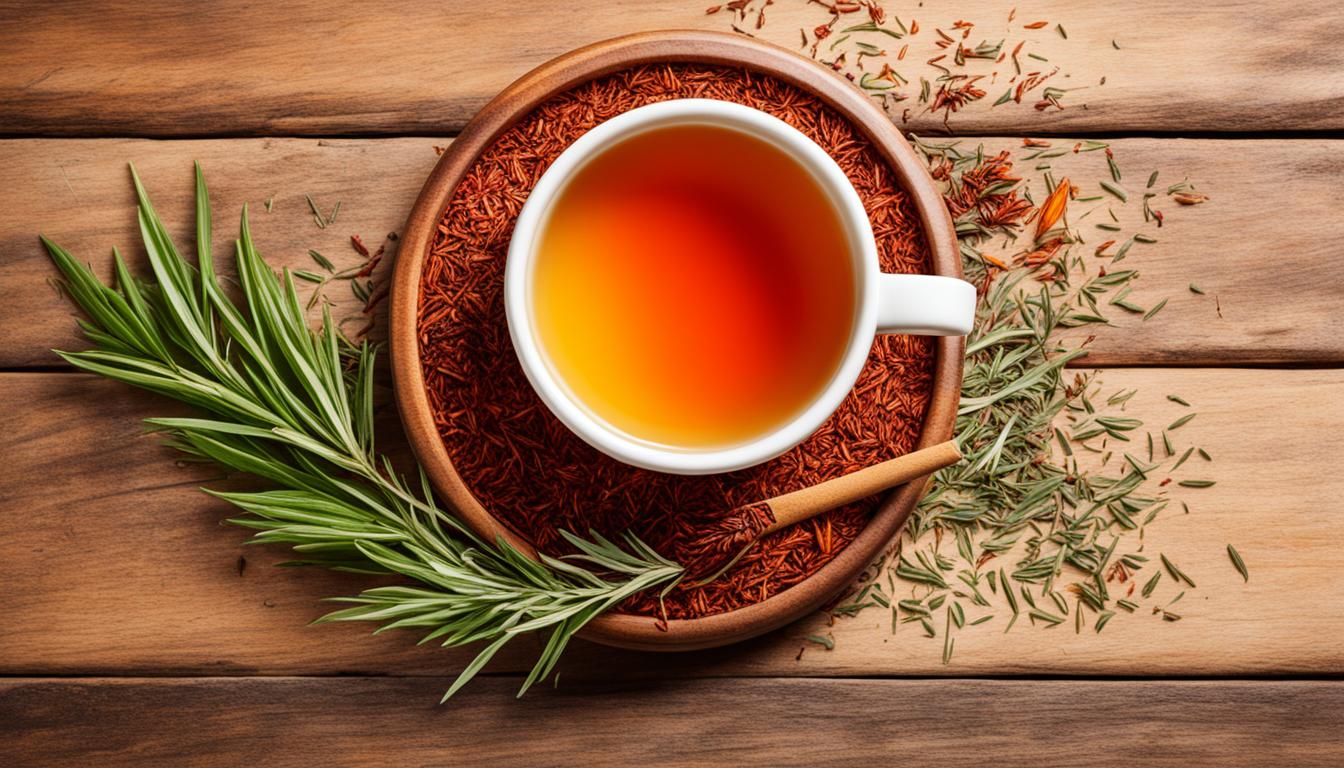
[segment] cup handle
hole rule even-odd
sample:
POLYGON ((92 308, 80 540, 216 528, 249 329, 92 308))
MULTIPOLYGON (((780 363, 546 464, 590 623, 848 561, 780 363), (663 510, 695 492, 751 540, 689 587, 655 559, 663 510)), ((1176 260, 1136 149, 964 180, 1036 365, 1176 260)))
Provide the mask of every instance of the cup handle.
POLYGON ((976 290, 972 284, 957 278, 942 276, 882 273, 878 278, 877 332, 882 334, 895 333, 942 336, 955 336, 968 334, 973 326, 976 304, 976 290))

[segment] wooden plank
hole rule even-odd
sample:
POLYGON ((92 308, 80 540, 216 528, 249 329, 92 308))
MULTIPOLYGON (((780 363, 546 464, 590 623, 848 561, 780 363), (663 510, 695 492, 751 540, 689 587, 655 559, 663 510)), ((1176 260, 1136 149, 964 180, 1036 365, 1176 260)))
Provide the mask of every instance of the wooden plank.
POLYGON ((103 766, 344 765, 374 766, 558 764, 578 760, 589 766, 847 764, 977 765, 989 746, 1007 764, 1190 766, 1337 765, 1344 722, 1344 682, 927 681, 725 680, 603 686, 564 685, 514 701, 511 681, 484 680, 441 709, 434 705, 445 679, 187 679, 0 680, 0 754, 8 765, 48 766, 96 763, 103 766))
MULTIPOLYGON (((21 163, 16 176, 29 182, 0 190, 0 206, 18 206, 0 225, 0 284, 16 288, 0 319, 0 331, 8 335, 0 367, 46 366, 59 362, 49 350, 79 345, 68 302, 57 301, 48 282, 55 274, 36 235, 46 234, 110 278, 113 246, 144 274, 148 269, 141 244, 127 162, 134 164, 178 246, 189 255, 194 249, 194 191, 191 161, 199 161, 205 169, 214 207, 217 257, 229 272, 242 207, 248 205, 257 246, 273 265, 323 272, 307 252, 315 248, 341 269, 361 263, 349 240, 356 233, 374 248, 391 232, 400 230, 424 180, 438 158, 433 147, 449 144, 447 139, 323 140, 262 139, 165 142, 134 140, 60 141, 30 140, 0 141, 0 161, 21 163), (341 205, 335 222, 320 229, 304 196, 311 197, 326 216, 341 205)), ((333 312, 338 318, 358 314, 359 305, 345 283, 330 289, 328 295, 343 303, 333 312)))
MULTIPOLYGON (((993 621, 958 632, 952 664, 941 662, 942 639, 930 640, 907 624, 893 637, 886 613, 873 610, 831 625, 826 616, 814 615, 777 634, 728 649, 658 658, 578 644, 562 665, 565 679, 708 675, 1059 674, 1138 675, 1328 673, 1344 672, 1344 614, 1329 607, 1344 602, 1344 551, 1337 547, 1344 521, 1333 501, 1344 494, 1344 480, 1332 464, 1344 449, 1344 405, 1338 397, 1344 370, 1118 369, 1102 372, 1106 391, 1139 388, 1127 412, 1163 427, 1188 410, 1164 398, 1169 393, 1187 398, 1199 415, 1172 435, 1179 443, 1205 446, 1214 462, 1195 457, 1179 477, 1216 479, 1212 489, 1171 489, 1193 509, 1187 517, 1174 506, 1146 529, 1147 555, 1167 554, 1200 585, 1180 602, 1181 622, 1165 622, 1150 613, 1179 592, 1167 578, 1135 615, 1119 615, 1101 632, 1033 628, 1024 620, 1004 635, 1009 611, 1000 605, 993 621), (1244 585, 1225 554, 1228 542, 1237 546, 1251 569, 1250 583, 1244 585), (802 639, 829 632, 837 642, 831 652, 802 639)), ((464 655, 413 646, 410 634, 368 637, 364 626, 305 626, 323 611, 319 598, 350 593, 366 582, 357 577, 269 567, 286 556, 280 551, 239 546, 246 532, 221 524, 227 508, 194 490, 196 484, 218 485, 210 468, 173 466, 171 455, 148 439, 135 439, 139 417, 163 412, 162 402, 83 375, 46 373, 0 375, 0 402, 21 403, 3 440, 8 472, 0 474, 0 551, 8 588, 0 592, 0 674, 330 673, 437 674, 461 667, 464 655)), ((490 669, 513 671, 528 665, 537 648, 528 639, 490 669)))
MULTIPOLYGON (((311 0, 294 0, 257 6, 240 2, 147 4, 126 2, 21 4, 0 15, 0 104, 0 133, 11 135, 113 136, 432 134, 455 131, 493 94, 535 65, 572 48, 631 32, 669 28, 730 30, 731 13, 705 15, 706 2, 664 0, 622 9, 594 0, 571 3, 445 4, 431 8, 406 0, 380 4, 377 13, 311 0)), ((869 35, 913 84, 905 90, 918 95, 918 77, 939 74, 923 61, 942 53, 934 30, 964 18, 977 24, 967 44, 1007 39, 1006 50, 1025 38, 1046 63, 1021 57, 1026 69, 1062 68, 1052 85, 1076 90, 1065 95, 1065 110, 1038 113, 1028 103, 990 108, 1004 84, 953 118, 957 130, 984 133, 1009 130, 1092 131, 1247 131, 1340 128, 1344 121, 1344 85, 1334 74, 1344 68, 1344 52, 1333 44, 1332 31, 1344 23, 1344 7, 1325 3, 1308 13, 1275 13, 1273 25, 1239 4, 1152 0, 1088 7, 1062 0, 1041 0, 1007 20, 1016 0, 993 0, 966 11, 891 6, 889 10, 922 30, 905 41, 869 35), (1051 24, 1034 32, 1022 28, 1037 19, 1051 24), (908 58, 897 63, 895 55, 908 42, 908 58), (1057 22, 1067 28, 1067 40, 1053 27, 1057 22)), ((739 25, 765 39, 798 50, 801 32, 829 22, 830 13, 818 5, 791 0, 771 5, 765 27, 755 30, 756 15, 739 25)), ((922 112, 909 123, 920 130, 941 128, 941 116, 922 112)), ((984 70, 1008 79, 1012 65, 985 63, 984 70)), ((856 13, 836 28, 867 20, 856 13)))
MULTIPOLYGON (((0 377, 6 403, 25 403, 26 417, 6 431, 4 456, 13 463, 0 482, 0 522, 10 577, 27 586, 0 599, 4 606, 34 620, 8 624, 0 634, 0 660, 43 659, 28 669, 97 667, 172 673, 177 671, 246 674, 267 668, 272 651, 289 658, 285 645, 307 634, 313 642, 305 651, 323 672, 358 671, 370 657, 387 654, 403 663, 415 653, 409 642, 386 643, 370 637, 365 627, 304 627, 330 608, 317 602, 323 597, 351 594, 368 581, 323 571, 275 568, 286 559, 282 551, 242 546, 240 531, 223 523, 227 508, 207 501, 196 488, 239 485, 216 467, 185 463, 147 436, 139 419, 153 412, 182 412, 172 404, 116 384, 73 374, 11 375, 0 377), (59 636, 96 638, 110 656, 104 663, 83 657, 82 643, 48 642, 59 636), (79 433, 83 446, 63 444, 79 433), (99 523, 89 516, 110 515, 99 523)), ((420 653, 419 658, 460 665, 466 658, 420 653)))
MULTIPOLYGON (((318 269, 306 252, 314 247, 342 266, 358 262, 347 238, 357 232, 372 244, 400 226, 445 139, 343 140, 262 139, 155 142, 132 140, 0 140, 0 162, 25 183, 0 187, 0 283, 10 288, 0 319, 0 366, 12 368, 54 364, 49 348, 79 345, 67 303, 57 301, 46 282, 53 273, 35 235, 44 232, 108 274, 114 244, 143 265, 126 163, 133 160, 180 245, 189 252, 192 242, 191 160, 199 159, 208 172, 216 214, 217 253, 232 239, 242 204, 251 204, 254 236, 272 265, 318 269), (327 213, 340 201, 338 221, 322 230, 316 226, 303 195, 309 194, 327 213)), ((1161 170, 1157 189, 1187 176, 1214 199, 1196 208, 1175 205, 1163 193, 1153 204, 1167 213, 1168 226, 1145 230, 1159 238, 1157 245, 1135 244, 1126 261, 1143 272, 1132 298, 1147 307, 1169 297, 1167 308, 1147 323, 1111 307, 1116 327, 1100 330, 1087 365, 1326 363, 1344 360, 1344 337, 1332 331, 1331 319, 1344 301, 1344 265, 1332 227, 1344 217, 1344 202, 1334 185, 1344 168, 1344 141, 1251 141, 1128 139, 1112 142, 1135 202, 1116 209, 1128 225, 1141 223, 1139 198, 1151 170, 1161 170), (1291 210, 1266 205, 1277 190, 1292 190, 1291 210), (1208 293, 1200 297, 1187 289, 1195 281, 1208 293)), ((1068 175, 1096 193, 1095 180, 1106 174, 1103 155, 1098 152, 1051 159, 1057 177, 1068 175)), ((336 314, 355 312, 351 292, 340 286, 329 294, 343 302, 336 314)), ((1020 139, 986 139, 987 150, 1020 147, 1020 139)), ((1090 245, 1111 235, 1083 226, 1090 245)), ((1107 216, 1100 207, 1083 221, 1090 224, 1107 216)), ((1022 169, 1031 180, 1033 160, 1022 169)))

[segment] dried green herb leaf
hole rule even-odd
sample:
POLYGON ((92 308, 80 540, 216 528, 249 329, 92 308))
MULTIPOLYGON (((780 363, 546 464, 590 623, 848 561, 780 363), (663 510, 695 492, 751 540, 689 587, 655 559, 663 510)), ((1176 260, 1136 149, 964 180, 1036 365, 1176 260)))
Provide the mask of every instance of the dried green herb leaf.
POLYGON ((1231 544, 1227 544, 1227 550, 1229 557, 1237 570, 1243 578, 1244 582, 1249 582, 1249 572, 1241 556, 1231 544))
POLYGON ((1161 579, 1162 574, 1160 571, 1154 573, 1154 575, 1146 582, 1141 591, 1142 596, 1146 598, 1150 596, 1154 589, 1161 579))
POLYGON ((1114 183, 1105 179, 1103 179, 1098 182, 1102 189, 1124 202, 1128 202, 1128 194, 1126 190, 1114 183))
POLYGON ((1161 562, 1173 579, 1183 581, 1191 587, 1196 587, 1195 583, 1172 562, 1164 553, 1160 555, 1161 562))
POLYGON ((1173 431, 1188 423, 1190 421, 1198 415, 1195 413, 1190 413, 1180 417, 1166 428, 1170 431, 1173 431))
POLYGON ((310 249, 308 252, 309 256, 320 266, 328 272, 334 272, 334 265, 323 255, 317 251, 310 249))
POLYGON ((841 30, 842 33, 863 32, 875 32, 887 35, 896 39, 902 39, 904 35, 893 30, 879 26, 875 23, 870 21, 866 23, 851 26, 841 30))
POLYGON ((810 635, 804 638, 807 641, 822 646, 829 651, 834 649, 835 643, 833 636, 828 634, 824 636, 820 635, 810 635))
POLYGON ((1112 611, 1105 611, 1100 613, 1094 626, 1095 632, 1100 633, 1104 627, 1116 614, 1112 611))
POLYGON ((1057 625, 1063 622, 1065 618, 1034 607, 1027 614, 1034 619, 1039 619, 1046 622, 1051 625, 1057 625))
POLYGON ((321 211, 311 197, 305 194, 305 199, 313 215, 314 220, 319 228, 325 229, 327 223, 321 211))
POLYGON ((1143 320, 1149 320, 1159 312, 1166 306, 1168 299, 1164 298, 1160 302, 1150 309, 1143 315, 1143 320))
POLYGON ((1177 462, 1173 465, 1172 470, 1173 472, 1181 466, 1194 452, 1194 448, 1190 447, 1185 451, 1177 462))

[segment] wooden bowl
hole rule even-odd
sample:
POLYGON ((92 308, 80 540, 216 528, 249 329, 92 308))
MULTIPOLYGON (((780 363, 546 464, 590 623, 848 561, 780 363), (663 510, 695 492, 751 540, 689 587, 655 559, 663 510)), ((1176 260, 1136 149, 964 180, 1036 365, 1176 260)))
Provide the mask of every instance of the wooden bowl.
MULTIPOLYGON (((438 494, 466 524, 487 540, 502 537, 529 554, 534 550, 488 512, 471 493, 455 469, 435 425, 422 378, 418 344, 417 305, 422 268, 443 212, 458 182, 488 145, 541 102, 582 82, 634 66, 659 63, 695 63, 742 67, 764 73, 811 93, 848 118, 870 139, 913 199, 924 229, 935 274, 961 276, 960 263, 952 220, 924 164, 883 111, 865 95, 816 64, 789 51, 737 35, 696 31, 668 31, 629 35, 578 49, 540 66, 505 89, 481 110, 442 156, 422 190, 405 227, 393 278, 390 329, 391 359, 398 405, 407 437, 438 494)), ((696 619, 670 621, 663 631, 648 617, 609 613, 595 619, 581 632, 584 638, 613 646, 651 650, 688 650, 719 646, 751 638, 784 625, 819 607, 849 585, 895 536, 924 490, 926 481, 915 481, 893 490, 854 542, 809 578, 761 602, 723 614, 696 619)), ((937 339, 933 391, 918 445, 923 448, 951 438, 960 391, 964 339, 947 337, 937 339)))

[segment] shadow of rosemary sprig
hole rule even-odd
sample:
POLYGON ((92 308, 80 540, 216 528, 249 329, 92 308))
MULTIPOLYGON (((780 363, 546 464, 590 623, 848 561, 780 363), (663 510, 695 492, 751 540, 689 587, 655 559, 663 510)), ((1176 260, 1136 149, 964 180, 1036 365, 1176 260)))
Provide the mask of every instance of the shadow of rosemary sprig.
POLYGON ((446 701, 515 636, 549 631, 549 639, 518 695, 551 672, 569 640, 591 619, 644 589, 674 586, 683 570, 629 534, 620 545, 593 532, 589 540, 565 533, 577 555, 533 561, 503 540, 487 543, 436 505, 422 469, 414 487, 376 450, 374 439, 373 375, 376 346, 351 342, 338 332, 327 309, 316 332, 309 327, 289 270, 278 277, 256 252, 244 206, 235 261, 243 300, 241 308, 224 293, 213 262, 211 209, 203 174, 196 164, 196 265, 183 258, 155 211, 132 166, 140 228, 155 281, 137 280, 114 249, 115 286, 103 285, 89 267, 43 236, 42 242, 64 278, 69 295, 88 317, 77 321, 95 349, 57 354, 75 367, 182 401, 205 413, 203 417, 148 419, 179 450, 273 482, 279 488, 260 492, 209 492, 249 514, 230 521, 254 530, 258 542, 287 544, 303 557, 298 562, 363 573, 402 575, 420 584, 377 587, 336 601, 354 604, 317 621, 381 621, 380 631, 402 627, 429 630, 421 642, 437 641, 446 646, 488 642, 442 697, 446 701))

